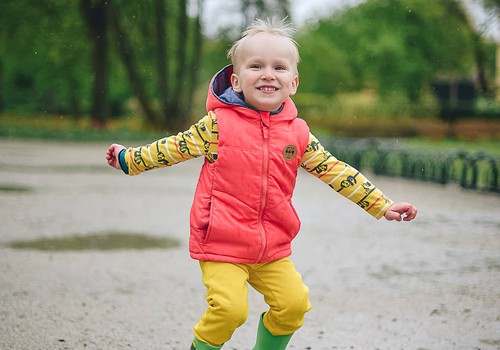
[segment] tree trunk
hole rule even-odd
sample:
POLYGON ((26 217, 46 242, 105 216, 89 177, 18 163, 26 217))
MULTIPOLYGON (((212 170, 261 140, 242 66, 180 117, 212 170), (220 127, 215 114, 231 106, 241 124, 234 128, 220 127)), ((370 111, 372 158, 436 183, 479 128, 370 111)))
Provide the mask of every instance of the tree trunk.
POLYGON ((477 82, 482 95, 485 96, 490 96, 494 95, 490 92, 489 83, 487 80, 485 70, 486 72, 485 64, 487 60, 482 49, 481 40, 480 35, 473 32, 472 35, 472 42, 474 57, 476 65, 477 73, 477 82))
MULTIPOLYGON (((188 112, 191 108, 191 101, 201 56, 201 24, 199 18, 196 27, 196 31, 192 37, 194 42, 190 43, 191 37, 188 32, 187 0, 178 0, 177 12, 169 13, 164 0, 154 0, 155 19, 154 28, 156 36, 156 52, 155 56, 157 72, 157 82, 160 105, 160 115, 152 108, 151 101, 147 96, 144 81, 140 76, 130 39, 126 34, 120 23, 118 15, 110 0, 108 0, 110 24, 120 58, 125 67, 132 90, 137 97, 142 108, 146 119, 149 123, 166 129, 175 132, 186 126, 188 112), (170 48, 167 33, 167 21, 177 15, 177 22, 175 48, 170 48), (195 45, 192 49, 190 45, 195 45)), ((200 9, 202 0, 198 0, 200 9)))
POLYGON ((106 83, 108 70, 107 69, 107 58, 108 49, 106 37, 107 27, 106 18, 107 8, 105 0, 99 0, 95 1, 89 0, 81 0, 81 7, 84 19, 89 29, 92 45, 92 67, 94 76, 93 87, 91 115, 94 128, 100 128, 104 127, 107 113, 107 85, 106 83))
POLYGON ((172 84, 176 87, 172 91, 172 98, 169 102, 169 113, 167 123, 171 128, 178 129, 182 127, 186 118, 186 93, 187 89, 185 78, 185 74, 187 63, 188 28, 187 9, 187 0, 178 0, 179 7, 178 31, 177 29, 178 39, 177 62, 175 74, 175 80, 172 84))
POLYGON ((279 20, 286 18, 290 19, 290 0, 275 0, 271 1, 267 0, 241 0, 241 11, 244 17, 242 31, 255 20, 253 19, 259 18, 263 19, 275 17, 279 20))
POLYGON ((169 74, 168 70, 169 64, 169 59, 167 53, 168 50, 167 46, 166 23, 167 19, 164 0, 155 0, 156 35, 157 43, 157 63, 158 77, 159 99, 161 107, 161 112, 160 119, 165 122, 169 116, 168 106, 170 101, 169 96, 169 88, 168 84, 169 78, 169 74))
POLYGON ((196 88, 198 80, 198 73, 200 69, 201 55, 202 54, 203 40, 201 24, 203 0, 198 0, 197 4, 198 8, 198 13, 196 18, 193 43, 193 47, 192 52, 193 52, 192 67, 188 70, 189 74, 189 78, 187 99, 187 104, 186 115, 191 115, 192 111, 193 100, 194 92, 196 88))
POLYGON ((5 100, 4 93, 5 89, 4 74, 4 67, 2 58, 0 56, 0 113, 4 111, 5 107, 5 100))
POLYGON ((112 4, 111 0, 107 0, 109 8, 109 13, 110 23, 113 30, 114 37, 119 56, 125 67, 131 87, 140 104, 146 119, 150 124, 155 125, 158 123, 158 119, 148 99, 144 85, 138 71, 136 62, 130 42, 119 21, 119 17, 116 9, 112 4))

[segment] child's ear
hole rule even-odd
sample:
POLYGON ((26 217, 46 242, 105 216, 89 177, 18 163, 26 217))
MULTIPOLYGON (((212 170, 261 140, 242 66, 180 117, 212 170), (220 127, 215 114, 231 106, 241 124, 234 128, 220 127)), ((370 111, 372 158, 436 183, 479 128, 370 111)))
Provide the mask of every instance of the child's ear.
POLYGON ((243 92, 242 91, 238 76, 237 75, 233 73, 230 78, 232 87, 235 92, 239 93, 243 92))
POLYGON ((291 85, 290 96, 292 96, 297 92, 299 84, 299 79, 298 75, 295 75, 292 81, 291 85))

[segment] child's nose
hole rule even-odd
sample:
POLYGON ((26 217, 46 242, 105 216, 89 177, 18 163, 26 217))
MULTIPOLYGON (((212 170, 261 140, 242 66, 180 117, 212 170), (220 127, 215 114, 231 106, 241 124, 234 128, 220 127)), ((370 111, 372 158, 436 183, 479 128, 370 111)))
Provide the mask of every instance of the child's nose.
POLYGON ((267 67, 263 69, 262 79, 268 80, 273 79, 274 79, 275 75, 274 76, 274 71, 272 67, 267 67))

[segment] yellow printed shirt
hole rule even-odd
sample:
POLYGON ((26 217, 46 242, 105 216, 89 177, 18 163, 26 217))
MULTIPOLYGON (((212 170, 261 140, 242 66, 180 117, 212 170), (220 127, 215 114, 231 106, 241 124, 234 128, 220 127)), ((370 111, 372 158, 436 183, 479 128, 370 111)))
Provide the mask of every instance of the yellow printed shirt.
MULTIPOLYGON (((205 156, 209 162, 216 162, 218 155, 218 131, 217 118, 214 112, 209 112, 206 116, 183 132, 163 138, 147 145, 128 149, 120 155, 120 162, 124 171, 130 175, 136 175, 149 170, 173 165, 196 157, 205 156)), ((324 182, 334 190, 356 204, 368 213, 377 219, 381 218, 394 202, 384 195, 378 188, 356 169, 334 157, 329 151, 324 148, 316 137, 310 133, 308 145, 305 152, 301 158, 301 167, 324 182)))

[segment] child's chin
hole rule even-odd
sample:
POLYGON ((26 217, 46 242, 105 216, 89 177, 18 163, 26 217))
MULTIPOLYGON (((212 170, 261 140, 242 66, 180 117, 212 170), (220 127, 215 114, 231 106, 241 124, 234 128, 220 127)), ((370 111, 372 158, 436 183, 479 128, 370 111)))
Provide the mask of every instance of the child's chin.
POLYGON ((260 105, 260 108, 257 108, 258 110, 263 111, 272 112, 276 111, 280 108, 281 104, 277 106, 265 105, 260 105))

